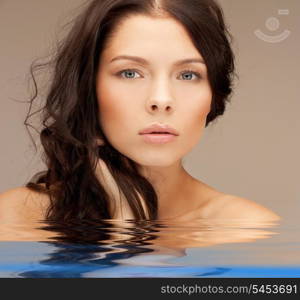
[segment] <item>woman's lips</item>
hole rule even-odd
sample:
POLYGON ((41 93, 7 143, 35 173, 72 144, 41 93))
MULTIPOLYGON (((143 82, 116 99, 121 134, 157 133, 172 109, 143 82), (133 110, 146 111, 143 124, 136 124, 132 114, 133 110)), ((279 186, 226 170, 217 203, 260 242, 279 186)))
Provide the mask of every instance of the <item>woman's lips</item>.
POLYGON ((145 134, 141 134, 141 135, 146 143, 150 143, 159 144, 167 143, 175 140, 177 136, 169 133, 149 133, 145 134))

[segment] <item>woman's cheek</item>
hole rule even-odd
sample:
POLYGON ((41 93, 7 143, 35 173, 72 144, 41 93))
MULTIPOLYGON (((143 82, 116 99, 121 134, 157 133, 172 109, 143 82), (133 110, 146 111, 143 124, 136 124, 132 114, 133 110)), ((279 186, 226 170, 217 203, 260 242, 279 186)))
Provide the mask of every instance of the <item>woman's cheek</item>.
POLYGON ((204 131, 206 123, 207 115, 209 114, 211 107, 212 96, 209 89, 202 93, 200 97, 193 99, 193 103, 190 107, 186 112, 187 115, 185 119, 187 121, 186 125, 187 125, 185 132, 187 133, 186 138, 187 136, 188 149, 191 150, 198 144, 204 131))

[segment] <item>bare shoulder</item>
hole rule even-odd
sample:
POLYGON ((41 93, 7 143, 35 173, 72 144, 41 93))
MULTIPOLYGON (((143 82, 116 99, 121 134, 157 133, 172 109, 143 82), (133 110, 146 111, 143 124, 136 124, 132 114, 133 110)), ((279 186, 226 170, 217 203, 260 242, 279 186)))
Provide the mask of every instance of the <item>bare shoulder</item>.
POLYGON ((26 187, 18 187, 6 191, 0 194, 0 222, 26 222, 35 221, 39 219, 43 219, 46 210, 49 204, 49 197, 45 194, 40 193, 32 190, 26 187))
POLYGON ((251 200, 237 196, 232 195, 228 194, 222 194, 212 199, 211 203, 215 208, 211 216, 218 218, 243 219, 248 219, 262 221, 276 221, 281 219, 281 217, 271 210, 251 200))

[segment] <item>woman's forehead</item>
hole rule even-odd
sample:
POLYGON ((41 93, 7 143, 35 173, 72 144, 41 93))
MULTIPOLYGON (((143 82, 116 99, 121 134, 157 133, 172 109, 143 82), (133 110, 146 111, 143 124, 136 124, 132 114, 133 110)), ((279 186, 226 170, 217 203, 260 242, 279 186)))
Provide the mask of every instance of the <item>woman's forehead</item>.
POLYGON ((183 26, 179 22, 172 18, 156 18, 144 16, 133 16, 128 18, 127 18, 117 26, 112 36, 107 42, 103 55, 110 60, 119 55, 128 55, 145 57, 149 57, 156 55, 156 54, 162 57, 168 57, 173 56, 174 58, 181 59, 188 58, 201 59, 201 56, 190 37, 183 26))

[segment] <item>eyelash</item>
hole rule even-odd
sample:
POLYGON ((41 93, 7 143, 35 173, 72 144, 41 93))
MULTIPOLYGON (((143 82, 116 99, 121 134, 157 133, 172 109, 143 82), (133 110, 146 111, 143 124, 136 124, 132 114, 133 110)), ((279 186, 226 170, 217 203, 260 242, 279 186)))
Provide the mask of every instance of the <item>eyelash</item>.
MULTIPOLYGON (((197 79, 193 80, 196 81, 201 79, 201 76, 199 72, 196 72, 189 69, 183 71, 179 74, 181 75, 186 73, 190 73, 196 75, 197 79)), ((134 69, 125 69, 123 70, 122 70, 116 74, 118 77, 122 77, 121 74, 127 71, 134 72, 138 73, 138 71, 134 69)), ((126 78, 126 77, 123 79, 136 79, 134 78, 126 78)), ((186 81, 194 81, 192 80, 183 80, 186 81)))

